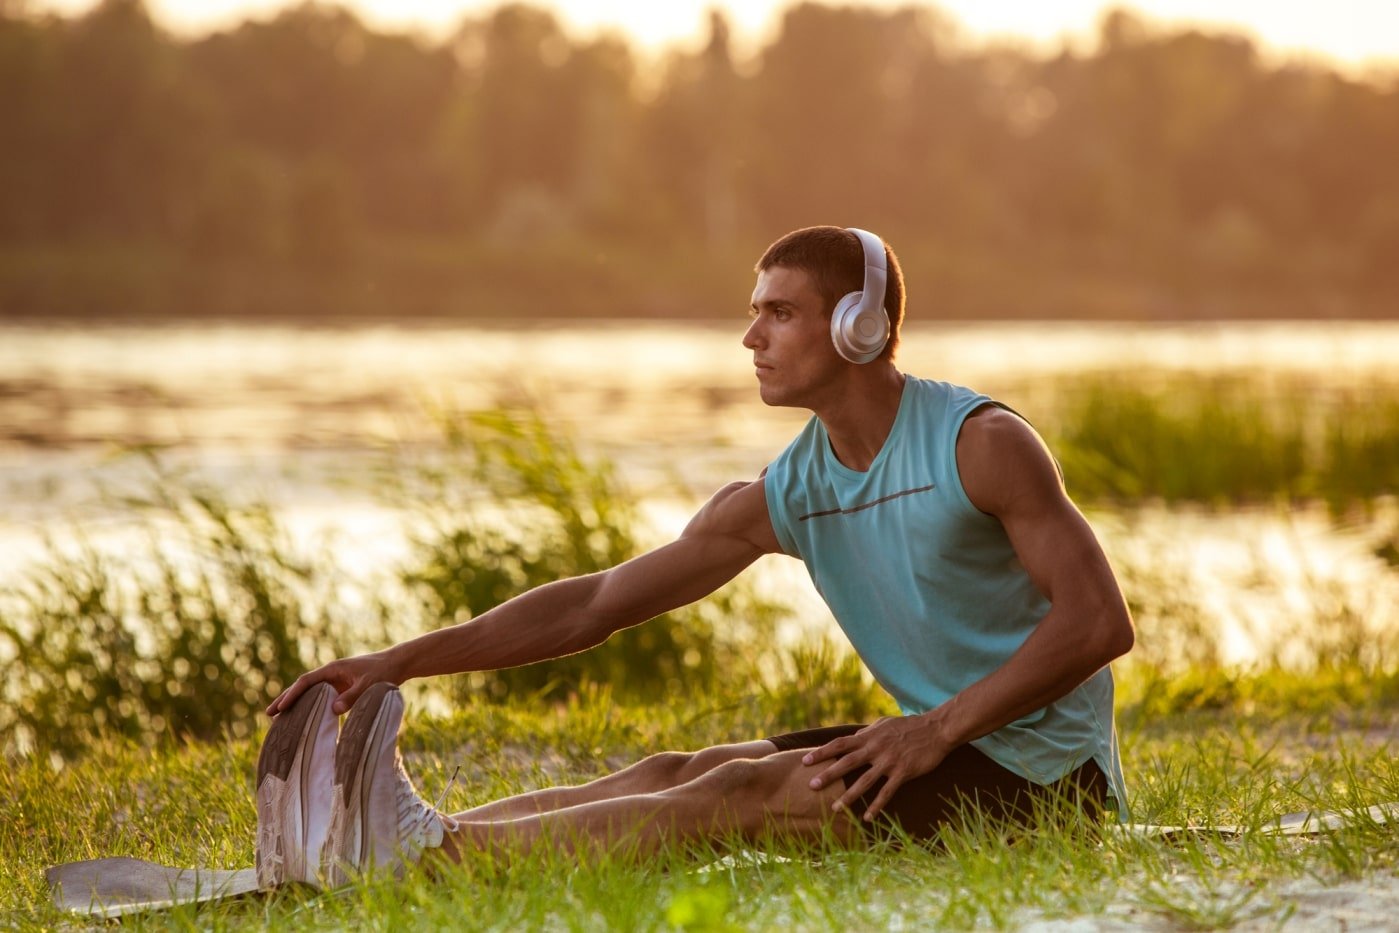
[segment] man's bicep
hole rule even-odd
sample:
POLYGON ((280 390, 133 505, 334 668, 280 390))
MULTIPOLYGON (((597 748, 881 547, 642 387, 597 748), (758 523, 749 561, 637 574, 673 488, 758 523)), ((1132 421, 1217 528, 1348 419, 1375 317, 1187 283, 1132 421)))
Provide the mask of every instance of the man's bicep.
POLYGON ((1017 555, 1039 590, 1054 603, 1080 600, 1096 602, 1117 597, 1117 584, 1097 538, 1087 521, 1061 491, 1056 500, 1037 506, 1024 506, 1001 519, 1017 555))
POLYGON ((1130 613, 1108 559, 1089 524, 1056 481, 1053 493, 1042 502, 1021 501, 1002 520, 1016 553, 1037 588, 1049 600, 1056 631, 1067 636, 1075 654, 1091 661, 1093 670, 1131 649, 1134 638, 1130 613))
POLYGON ((597 611, 619 619, 640 621, 703 598, 734 578, 761 555, 779 549, 767 513, 761 480, 754 483, 736 483, 722 489, 696 514, 677 540, 607 571, 594 601, 597 611))
POLYGON ((764 486, 764 478, 752 481, 731 483, 717 491, 695 515, 682 533, 682 539, 693 537, 731 538, 740 540, 756 548, 759 554, 780 552, 781 548, 771 523, 764 486))

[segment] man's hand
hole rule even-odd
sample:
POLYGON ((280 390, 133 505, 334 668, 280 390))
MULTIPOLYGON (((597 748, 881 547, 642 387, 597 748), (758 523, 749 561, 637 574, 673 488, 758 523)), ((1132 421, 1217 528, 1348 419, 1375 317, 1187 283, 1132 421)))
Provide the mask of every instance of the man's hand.
POLYGON ((266 711, 269 716, 275 716, 293 704, 300 695, 316 683, 327 682, 336 689, 338 696, 331 708, 336 715, 343 714, 352 706, 362 692, 374 683, 387 681, 399 685, 404 678, 389 650, 337 660, 302 675, 268 706, 266 711))
POLYGON ((953 747, 942 738, 938 725, 925 716, 885 717, 852 735, 836 739, 805 755, 802 763, 809 765, 831 759, 836 760, 809 782, 812 789, 819 789, 861 766, 868 765, 869 769, 855 781, 833 805, 834 810, 846 809, 882 777, 886 781, 862 818, 870 821, 881 812, 897 789, 909 780, 927 773, 937 767, 953 747))

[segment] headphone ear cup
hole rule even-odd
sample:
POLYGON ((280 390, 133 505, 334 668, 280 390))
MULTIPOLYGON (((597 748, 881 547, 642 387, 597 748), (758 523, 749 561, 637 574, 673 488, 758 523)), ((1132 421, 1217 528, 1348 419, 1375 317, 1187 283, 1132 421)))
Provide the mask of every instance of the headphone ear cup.
POLYGON ((835 304, 831 317, 831 338, 834 346, 840 356, 853 362, 853 356, 858 354, 851 343, 850 336, 852 332, 853 318, 857 315, 863 292, 852 292, 844 295, 835 304))
POLYGON ((861 313, 863 292, 853 292, 845 295, 837 302, 831 316, 831 337, 838 354, 850 362, 861 364, 869 362, 876 358, 887 343, 890 327, 887 313, 881 308, 861 313))

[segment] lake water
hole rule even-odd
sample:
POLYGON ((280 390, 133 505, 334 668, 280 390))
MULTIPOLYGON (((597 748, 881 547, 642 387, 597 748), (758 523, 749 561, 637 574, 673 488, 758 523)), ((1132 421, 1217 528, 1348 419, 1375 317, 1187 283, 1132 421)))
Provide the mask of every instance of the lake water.
MULTIPOLYGON (((585 450, 612 457, 646 505, 658 536, 678 530, 694 505, 725 480, 753 477, 803 423, 806 413, 766 408, 758 400, 748 352, 739 345, 746 319, 727 324, 610 323, 507 326, 354 326, 326 328, 244 324, 104 327, 0 326, 0 583, 20 572, 45 535, 63 536, 76 520, 98 535, 120 540, 122 516, 101 507, 101 490, 140 469, 121 449, 152 445, 220 485, 270 500, 299 536, 335 532, 346 568, 382 566, 401 546, 398 518, 365 481, 386 446, 430 441, 434 430, 424 412, 436 407, 476 408, 529 401, 572 430, 585 450)), ((916 326, 907 330, 899 361, 908 372, 977 386, 1034 417, 1063 379, 1087 372, 1240 373, 1256 379, 1302 378, 1326 384, 1399 382, 1399 323, 1163 325, 1018 324, 916 326)), ((1280 647, 1279 617, 1304 621, 1322 591, 1355 602, 1384 638, 1394 631, 1395 575, 1370 553, 1375 528, 1365 522, 1339 527, 1317 511, 1217 513, 1186 509, 1091 515, 1115 561, 1165 567, 1215 618, 1227 659, 1243 660, 1280 647)), ((813 626, 830 624, 799 568, 776 558, 759 567, 761 584, 781 592, 813 626)))

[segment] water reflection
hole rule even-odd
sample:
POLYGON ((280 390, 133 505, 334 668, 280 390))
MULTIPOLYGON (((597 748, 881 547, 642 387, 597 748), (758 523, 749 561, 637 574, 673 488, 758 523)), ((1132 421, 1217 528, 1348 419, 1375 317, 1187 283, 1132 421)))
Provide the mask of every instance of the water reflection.
MULTIPOLYGON (((756 400, 749 355, 740 345, 742 320, 732 324, 602 324, 594 326, 311 329, 272 325, 127 328, 6 327, 0 334, 0 449, 72 446, 97 443, 229 444, 256 448, 357 444, 420 429, 408 416, 435 400, 476 408, 504 398, 542 397, 598 443, 729 441, 770 451, 802 416, 764 408, 756 400)), ((1338 380, 1384 378, 1399 381, 1399 324, 1141 325, 1022 324, 910 326, 899 359, 909 372, 1005 393, 1050 375, 1102 370, 1237 371, 1338 380)))
MULTIPOLYGON (((309 329, 275 326, 108 328, 10 328, 0 332, 0 517, 0 582, 34 552, 40 538, 76 515, 99 537, 120 541, 122 516, 99 508, 100 490, 138 477, 140 464, 108 456, 114 447, 152 445, 219 485, 271 499, 305 542, 334 531, 346 570, 354 573, 391 562, 399 546, 394 515, 374 496, 368 477, 384 444, 427 441, 435 432, 424 413, 434 406, 475 407, 532 401, 573 428, 587 450, 612 457, 645 500, 659 536, 679 529, 695 502, 725 480, 755 475, 801 425, 805 413, 764 408, 757 400, 740 318, 732 326, 644 324, 510 328, 453 327, 309 329)), ((1351 624, 1355 652, 1386 643, 1399 628, 1395 574, 1373 554, 1375 536, 1396 523, 1392 510, 1342 529, 1323 513, 1270 508, 1239 513, 1153 508, 1092 515, 1135 598, 1144 636, 1180 654, 1205 649, 1226 664, 1273 656, 1288 662, 1315 655, 1314 634, 1326 625, 1351 624)), ((1186 325, 1060 325, 914 326, 906 334, 900 362, 910 372, 976 385, 1034 413, 1053 405, 1054 386, 1075 373, 1102 371, 1246 373, 1261 380, 1294 378, 1341 389, 1359 382, 1399 384, 1399 324, 1186 325)), ((759 569, 761 581, 796 607, 793 638, 831 624, 798 565, 773 559, 759 569)))

